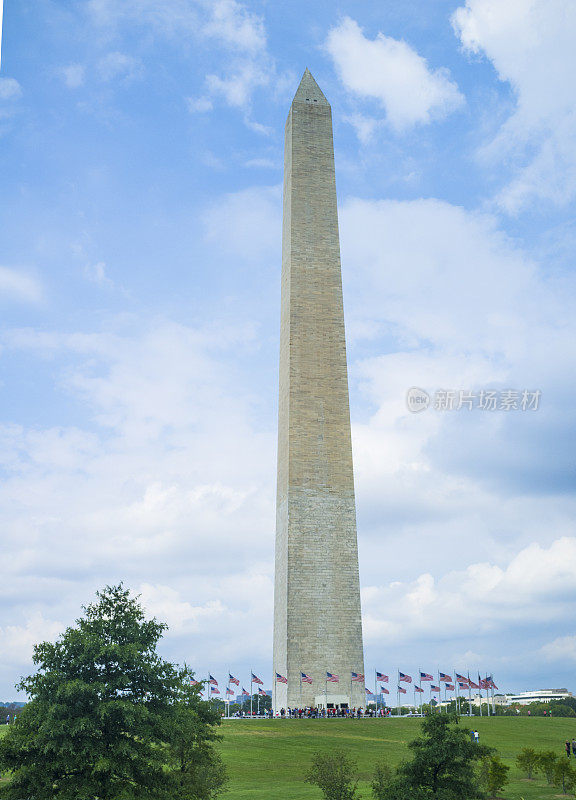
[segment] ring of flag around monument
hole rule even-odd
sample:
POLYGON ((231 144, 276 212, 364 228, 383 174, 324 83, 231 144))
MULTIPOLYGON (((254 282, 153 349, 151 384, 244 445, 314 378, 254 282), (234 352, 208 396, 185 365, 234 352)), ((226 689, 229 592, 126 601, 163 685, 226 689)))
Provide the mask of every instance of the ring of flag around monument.
POLYGON ((211 675, 209 675, 209 679, 208 683, 212 685, 218 686, 218 683, 216 679, 211 675))
POLYGON ((338 675, 333 674, 329 672, 326 672, 326 681, 329 682, 335 682, 335 683, 339 682, 339 678, 338 675))
POLYGON ((263 685, 263 681, 258 678, 254 673, 251 673, 251 682, 254 683, 261 685, 263 685))
POLYGON ((377 671, 376 674, 376 680, 379 682, 389 682, 389 676, 384 674, 377 671))
POLYGON ((282 683, 287 684, 288 682, 287 678, 286 677, 281 675, 278 673, 276 673, 276 681, 282 683))
POLYGON ((451 683, 452 679, 450 675, 440 672, 439 675, 439 680, 442 682, 451 683))
POLYGON ((400 686, 398 686, 398 689, 399 693, 403 693, 406 694, 406 689, 400 686))
POLYGON ((351 672, 351 681, 354 682, 364 682, 365 676, 361 674, 355 672, 351 672))
POLYGON ((301 674, 301 679, 302 683, 306 683, 311 684, 313 683, 312 678, 305 673, 303 671, 301 674))
POLYGON ((429 674, 424 672, 420 672, 420 681, 423 682, 429 681, 433 681, 433 676, 429 674))
POLYGON ((239 686, 240 684, 239 679, 235 678, 233 675, 229 674, 229 683, 239 686))
POLYGON ((412 677, 408 675, 401 672, 399 672, 399 681, 401 682, 403 681, 408 683, 412 683, 412 677))

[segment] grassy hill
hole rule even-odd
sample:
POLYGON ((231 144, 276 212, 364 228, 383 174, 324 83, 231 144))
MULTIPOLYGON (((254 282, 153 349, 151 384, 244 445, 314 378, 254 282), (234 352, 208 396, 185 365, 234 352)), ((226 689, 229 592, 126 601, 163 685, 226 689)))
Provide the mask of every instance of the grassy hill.
MULTIPOLYGON (((304 783, 303 777, 313 752, 342 748, 356 759, 361 772, 360 793, 361 800, 371 800, 369 781, 375 764, 380 760, 394 766, 408 755, 407 743, 419 733, 420 720, 401 718, 379 720, 280 720, 264 721, 237 720, 225 721, 222 726, 223 740, 219 745, 231 776, 229 791, 222 797, 235 800, 320 800, 319 790, 304 783)), ((546 786, 544 780, 527 781, 515 767, 514 759, 523 746, 555 750, 563 757, 565 740, 576 735, 576 720, 556 718, 496 718, 472 719, 473 726, 480 732, 480 742, 497 748, 500 755, 511 768, 509 784, 503 794, 505 800, 550 800, 563 797, 556 788, 546 786)), ((468 727, 468 720, 463 718, 461 725, 468 727)), ((0 736, 6 732, 6 726, 1 726, 0 736)))
MULTIPOLYGON (((237 800, 312 800, 321 796, 317 789, 304 783, 303 777, 313 752, 342 748, 356 759, 361 773, 360 798, 370 800, 369 780, 375 764, 381 759, 394 766, 408 755, 407 743, 417 735, 420 725, 419 719, 393 719, 339 720, 281 720, 263 721, 237 720, 224 721, 222 728, 224 739, 220 746, 232 779, 229 792, 224 797, 237 800)), ((474 718, 471 725, 479 731, 481 742, 497 748, 501 757, 511 767, 510 782, 502 796, 508 800, 547 800, 563 797, 556 788, 546 786, 544 780, 527 781, 515 767, 514 759, 524 745, 540 749, 552 749, 563 755, 564 741, 576 735, 576 720, 553 718, 498 718, 474 718)), ((463 718, 461 725, 469 727, 467 718, 463 718)))

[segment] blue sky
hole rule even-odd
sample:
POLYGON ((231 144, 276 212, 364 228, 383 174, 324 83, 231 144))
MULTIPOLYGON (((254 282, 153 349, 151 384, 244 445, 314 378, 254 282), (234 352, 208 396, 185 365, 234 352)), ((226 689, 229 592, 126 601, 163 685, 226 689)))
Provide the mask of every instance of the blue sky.
POLYGON ((104 584, 120 580, 141 594, 147 609, 171 625, 163 646, 166 656, 213 673, 261 671, 270 684, 283 144, 283 124, 301 75, 308 65, 333 107, 347 329, 367 670, 488 670, 505 689, 574 685, 576 580, 574 279, 576 170, 575 7, 567 0, 300 3, 223 0, 88 0, 65 2, 5 0, 0 93, 0 523, 4 545, 0 574, 0 696, 10 700, 17 677, 29 670, 32 643, 57 635, 104 584), (405 396, 412 385, 435 391, 541 390, 538 411, 407 411, 405 396))

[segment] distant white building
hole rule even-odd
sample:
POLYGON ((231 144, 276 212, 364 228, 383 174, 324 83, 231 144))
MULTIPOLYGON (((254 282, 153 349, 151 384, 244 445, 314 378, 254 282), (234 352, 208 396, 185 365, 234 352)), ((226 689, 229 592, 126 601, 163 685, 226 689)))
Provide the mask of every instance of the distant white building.
POLYGON ((533 690, 511 695, 505 695, 505 704, 510 705, 514 704, 525 705, 535 702, 539 702, 548 703, 552 701, 561 701, 575 696, 565 688, 560 689, 533 690))

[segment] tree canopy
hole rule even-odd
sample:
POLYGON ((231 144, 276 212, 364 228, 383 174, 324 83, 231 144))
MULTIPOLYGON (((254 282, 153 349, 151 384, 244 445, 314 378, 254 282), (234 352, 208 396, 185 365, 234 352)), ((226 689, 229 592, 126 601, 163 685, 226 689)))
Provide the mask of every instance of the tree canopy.
POLYGON ((147 619, 139 602, 120 584, 97 593, 97 602, 83 608, 84 615, 54 643, 45 642, 34 647, 35 674, 22 679, 17 688, 26 692, 30 700, 0 744, 0 770, 11 773, 11 781, 0 789, 0 796, 13 800, 157 800, 172 800, 176 786, 181 800, 210 800, 224 783, 223 768, 211 745, 219 718, 199 696, 199 687, 191 686, 191 671, 185 667, 180 669, 162 659, 155 649, 167 626, 154 619, 147 619), (211 763, 211 786, 203 786, 194 777, 197 763, 211 763))

